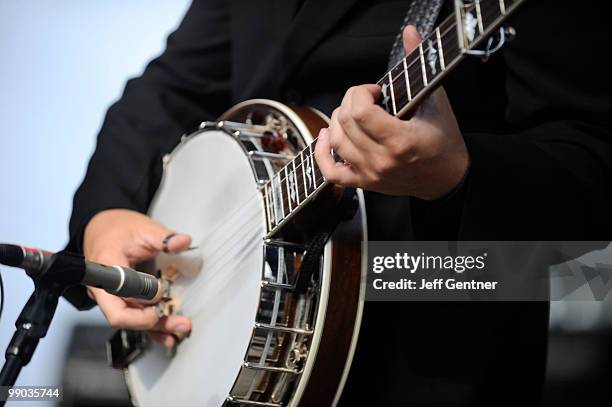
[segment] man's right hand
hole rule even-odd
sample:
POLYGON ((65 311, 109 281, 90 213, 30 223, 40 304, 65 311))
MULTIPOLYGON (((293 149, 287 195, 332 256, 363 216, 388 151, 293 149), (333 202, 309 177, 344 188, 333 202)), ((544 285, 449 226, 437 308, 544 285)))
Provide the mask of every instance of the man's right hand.
MULTIPOLYGON (((153 258, 163 250, 163 240, 174 232, 145 215, 134 211, 122 209, 112 209, 100 212, 92 218, 86 227, 84 235, 84 254, 86 259, 103 264, 133 267, 137 264, 153 258)), ((152 306, 141 301, 121 298, 110 294, 99 288, 88 287, 88 293, 97 303, 111 326, 117 328, 147 330, 150 337, 168 347, 173 347, 175 340, 171 333, 188 333, 191 329, 191 322, 187 317, 176 315, 159 318, 152 306)), ((191 237, 184 234, 175 234, 167 243, 168 252, 179 252, 190 247, 191 237)))

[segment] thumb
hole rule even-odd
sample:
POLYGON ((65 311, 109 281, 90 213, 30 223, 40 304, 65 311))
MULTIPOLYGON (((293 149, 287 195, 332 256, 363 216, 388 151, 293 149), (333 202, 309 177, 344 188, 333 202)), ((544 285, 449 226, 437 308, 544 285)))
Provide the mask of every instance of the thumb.
POLYGON ((421 38, 415 26, 409 25, 404 28, 403 34, 403 42, 404 48, 406 55, 410 54, 415 48, 417 48, 421 41, 421 38))

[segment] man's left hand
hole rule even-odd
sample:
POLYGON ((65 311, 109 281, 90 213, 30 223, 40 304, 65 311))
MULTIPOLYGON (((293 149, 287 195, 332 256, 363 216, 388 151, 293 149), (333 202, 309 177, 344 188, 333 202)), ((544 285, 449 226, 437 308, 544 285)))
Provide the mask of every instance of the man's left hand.
MULTIPOLYGON (((454 189, 464 177, 468 169, 469 155, 457 122, 444 90, 440 88, 433 92, 418 108, 410 120, 402 120, 389 114, 376 103, 380 95, 380 87, 376 85, 363 85, 350 88, 346 93, 341 105, 333 112, 329 128, 321 130, 316 146, 315 157, 323 175, 327 181, 341 185, 359 187, 389 195, 412 196, 426 200, 433 200, 442 197, 454 189), (332 148, 346 163, 336 162, 331 153, 332 148)), ((404 32, 404 45, 408 53, 419 44, 420 38, 414 27, 408 26, 404 32)))

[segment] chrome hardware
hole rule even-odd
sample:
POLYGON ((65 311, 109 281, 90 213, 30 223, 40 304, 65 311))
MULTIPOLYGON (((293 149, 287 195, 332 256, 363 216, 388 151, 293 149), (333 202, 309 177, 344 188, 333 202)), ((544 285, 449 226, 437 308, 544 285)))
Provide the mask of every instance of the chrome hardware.
POLYGON ((255 159, 271 159, 290 160, 294 158, 293 156, 285 154, 267 152, 263 151, 249 151, 248 154, 251 157, 255 159))
POLYGON ((289 360, 293 367, 297 367, 301 366, 306 359, 308 355, 308 350, 307 346, 303 343, 296 343, 296 344, 289 354, 289 360))
POLYGON ((203 129, 214 128, 218 127, 218 123, 216 122, 208 121, 204 121, 200 123, 199 128, 199 129, 203 129))
POLYGON ((251 137, 259 138, 263 137, 263 133, 254 131, 244 130, 237 130, 235 133, 237 138, 238 137, 244 139, 253 138, 251 137))
POLYGON ((279 283, 269 282, 271 281, 263 280, 265 281, 261 281, 261 287, 266 288, 278 289, 289 290, 293 290, 295 289, 295 285, 279 283))
POLYGON ((226 402, 240 405, 260 407, 282 407, 282 404, 275 403, 271 402, 265 402, 251 401, 244 399, 236 398, 232 396, 230 396, 226 398, 226 402))
POLYGON ((296 375, 302 373, 302 370, 297 370, 288 368, 268 366, 258 364, 254 364, 249 362, 244 362, 242 366, 245 368, 264 371, 280 373, 294 374, 296 375))
POLYGON ((303 245, 285 241, 267 238, 264 239, 264 244, 267 246, 278 247, 282 247, 292 249, 295 251, 305 251, 306 247, 303 245))
POLYGON ((312 335, 314 331, 296 328, 286 327, 259 323, 255 323, 255 328, 260 329, 270 330, 272 331, 292 333, 304 335, 312 335))
POLYGON ((171 296, 171 286, 178 276, 178 272, 175 270, 169 270, 164 272, 164 275, 159 279, 163 287, 163 295, 161 301, 154 305, 157 317, 166 317, 179 312, 181 307, 181 304, 178 298, 171 296))

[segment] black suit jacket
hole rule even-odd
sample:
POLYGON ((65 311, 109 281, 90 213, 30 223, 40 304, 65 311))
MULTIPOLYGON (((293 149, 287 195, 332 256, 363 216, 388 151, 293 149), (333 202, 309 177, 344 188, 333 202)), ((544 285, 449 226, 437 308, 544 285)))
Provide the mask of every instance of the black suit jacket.
MULTIPOLYGON (((473 162, 467 180, 453 198, 437 203, 368 193, 366 198, 370 238, 376 240, 430 239, 499 240, 607 240, 612 229, 610 182, 612 178, 612 91, 601 52, 609 48, 611 28, 594 0, 577 3, 567 0, 529 0, 511 20, 519 35, 486 65, 473 58, 459 67, 444 83, 463 133, 473 162)), ((377 81, 385 71, 389 50, 410 2, 377 0, 195 0, 177 31, 170 36, 164 53, 150 63, 141 77, 128 81, 123 97, 109 109, 84 181, 75 196, 68 249, 81 250, 82 230, 94 213, 110 208, 127 208, 145 212, 157 186, 161 171, 161 156, 172 149, 182 134, 191 131, 201 120, 212 120, 234 103, 257 96, 310 105, 329 114, 339 103, 348 86, 377 81)), ((361 337, 343 400, 344 405, 409 405, 414 406, 537 405, 544 373, 548 308, 546 303, 450 303, 366 303, 361 337)), ((74 291, 67 295, 76 306, 87 307, 85 297, 74 291)))

